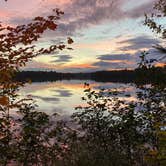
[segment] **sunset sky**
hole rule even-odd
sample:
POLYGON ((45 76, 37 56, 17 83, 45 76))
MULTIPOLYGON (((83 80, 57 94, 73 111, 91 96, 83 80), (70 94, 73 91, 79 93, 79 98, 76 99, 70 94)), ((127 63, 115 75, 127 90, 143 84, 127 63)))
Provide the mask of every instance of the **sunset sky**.
POLYGON ((45 33, 40 43, 40 45, 44 47, 57 42, 58 41, 63 41, 70 36, 74 40, 74 44, 72 46, 73 50, 60 52, 52 55, 42 55, 36 58, 26 66, 26 70, 54 70, 62 72, 87 72, 91 71, 102 70, 125 69, 125 68, 132 69, 136 67, 139 60, 140 51, 149 50, 151 57, 162 56, 152 46, 156 44, 162 44, 160 38, 143 25, 144 17, 144 13, 148 13, 152 11, 153 4, 157 0, 81 0, 27 0, 29 1, 21 0, 9 0, 6 2, 2 0, 0 2, 0 21, 5 24, 16 25, 29 23, 36 16, 40 15, 44 16, 50 13, 53 8, 60 8, 65 13, 60 21, 59 19, 59 25, 56 32, 49 32, 45 33))

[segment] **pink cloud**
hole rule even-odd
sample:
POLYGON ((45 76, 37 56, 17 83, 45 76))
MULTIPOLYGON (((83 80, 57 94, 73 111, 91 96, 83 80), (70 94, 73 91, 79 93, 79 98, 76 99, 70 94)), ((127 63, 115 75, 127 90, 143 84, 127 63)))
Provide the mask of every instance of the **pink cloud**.
POLYGON ((7 17, 11 15, 11 13, 5 10, 1 10, 0 13, 0 17, 2 18, 7 17))
POLYGON ((57 32, 61 35, 67 35, 76 34, 76 32, 82 30, 80 29, 86 28, 92 26, 94 26, 107 21, 114 21, 121 20, 127 18, 134 18, 134 19, 139 17, 144 16, 144 12, 149 11, 151 7, 152 9, 153 4, 156 0, 145 1, 142 5, 138 6, 137 6, 133 9, 132 7, 129 11, 125 11, 124 12, 123 7, 126 3, 134 0, 58 0, 60 1, 54 0, 35 0, 37 1, 32 0, 26 1, 18 0, 12 1, 7 2, 5 7, 4 3, 0 2, 0 9, 4 8, 14 14, 10 17, 10 21, 14 23, 15 24, 20 24, 21 22, 25 23, 27 21, 31 18, 36 16, 37 15, 44 15, 54 8, 60 7, 60 9, 64 10, 65 14, 59 25, 59 32, 57 32))

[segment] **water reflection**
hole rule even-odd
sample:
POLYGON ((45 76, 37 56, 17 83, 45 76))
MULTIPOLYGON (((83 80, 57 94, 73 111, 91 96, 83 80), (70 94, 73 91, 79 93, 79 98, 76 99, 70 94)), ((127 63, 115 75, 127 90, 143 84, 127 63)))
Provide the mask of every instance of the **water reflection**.
POLYGON ((63 116, 70 115, 74 112, 75 112, 75 108, 79 105, 83 105, 82 96, 84 95, 84 91, 85 87, 84 86, 84 82, 88 82, 90 85, 94 90, 105 89, 115 89, 119 91, 117 92, 122 92, 118 94, 119 99, 122 99, 130 101, 135 101, 136 99, 136 93, 138 90, 134 84, 113 83, 101 83, 93 81, 89 81, 75 80, 71 80, 69 81, 45 82, 41 83, 35 83, 29 84, 22 89, 20 91, 21 95, 24 96, 28 95, 35 99, 38 106, 38 110, 51 114, 57 112, 63 116))

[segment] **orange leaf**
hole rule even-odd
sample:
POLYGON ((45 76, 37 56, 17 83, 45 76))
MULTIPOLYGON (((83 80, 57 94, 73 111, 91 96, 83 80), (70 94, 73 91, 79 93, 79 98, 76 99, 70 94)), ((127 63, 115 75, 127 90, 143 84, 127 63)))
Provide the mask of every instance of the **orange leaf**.
POLYGON ((3 97, 0 97, 0 104, 4 106, 8 105, 9 103, 9 98, 5 96, 1 96, 3 97))

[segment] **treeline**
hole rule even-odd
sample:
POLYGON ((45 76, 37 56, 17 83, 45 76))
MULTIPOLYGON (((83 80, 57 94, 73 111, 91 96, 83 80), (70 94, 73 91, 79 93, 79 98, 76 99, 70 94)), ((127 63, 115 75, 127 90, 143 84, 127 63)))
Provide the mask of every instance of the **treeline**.
POLYGON ((100 71, 88 73, 60 73, 53 71, 23 71, 16 73, 15 79, 21 81, 31 80, 33 82, 42 82, 49 81, 68 80, 93 80, 97 82, 119 82, 128 83, 137 81, 137 78, 141 76, 142 77, 142 81, 150 82, 156 80, 161 80, 165 81, 166 79, 166 68, 161 68, 157 67, 159 68, 153 68, 145 71, 142 69, 129 70, 109 71, 100 71))
POLYGON ((28 79, 32 81, 33 82, 41 82, 48 81, 67 80, 93 80, 99 82, 110 82, 108 81, 115 82, 132 82, 135 78, 135 71, 123 70, 119 71, 100 71, 89 73, 60 73, 53 71, 48 71, 50 72, 44 71, 26 71, 18 72, 16 75, 16 79, 22 81, 24 81, 28 79))

